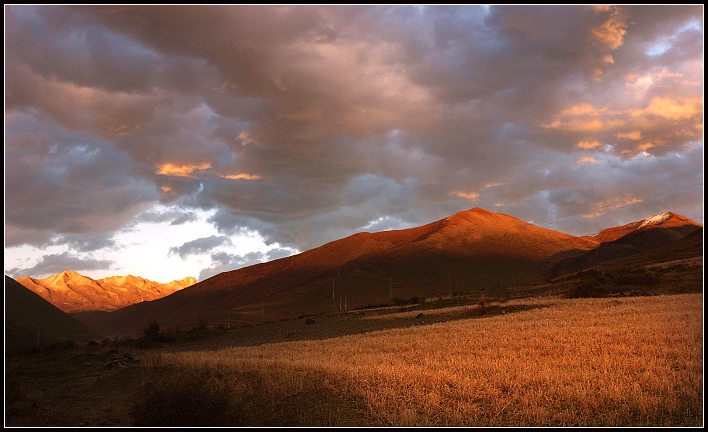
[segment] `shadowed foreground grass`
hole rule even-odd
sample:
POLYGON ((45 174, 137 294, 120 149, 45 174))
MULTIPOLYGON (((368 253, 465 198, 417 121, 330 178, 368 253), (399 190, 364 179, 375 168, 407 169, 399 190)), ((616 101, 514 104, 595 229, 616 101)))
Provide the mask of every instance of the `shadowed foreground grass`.
POLYGON ((140 361, 112 367, 116 353, 108 347, 78 348, 56 353, 6 359, 6 426, 555 426, 701 426, 703 422, 702 375, 702 293, 643 297, 568 299, 550 297, 479 304, 420 310, 396 309, 337 317, 317 317, 309 323, 301 320, 272 324, 285 341, 295 332, 312 331, 312 339, 287 342, 238 345, 234 338, 246 335, 234 330, 200 344, 168 345, 135 352, 140 361), (366 333, 352 334, 352 328, 368 329, 366 333), (339 325, 344 336, 332 337, 339 325), (316 336, 326 328, 327 338, 316 336))

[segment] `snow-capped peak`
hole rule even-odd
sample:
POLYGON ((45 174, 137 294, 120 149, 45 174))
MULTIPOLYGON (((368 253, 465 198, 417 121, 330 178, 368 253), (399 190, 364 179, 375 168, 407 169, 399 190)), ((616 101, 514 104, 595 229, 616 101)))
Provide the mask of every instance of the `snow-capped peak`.
POLYGON ((654 225, 660 225, 671 217, 671 214, 667 212, 661 214, 653 216, 648 218, 643 221, 642 222, 639 228, 641 228, 645 226, 654 225))

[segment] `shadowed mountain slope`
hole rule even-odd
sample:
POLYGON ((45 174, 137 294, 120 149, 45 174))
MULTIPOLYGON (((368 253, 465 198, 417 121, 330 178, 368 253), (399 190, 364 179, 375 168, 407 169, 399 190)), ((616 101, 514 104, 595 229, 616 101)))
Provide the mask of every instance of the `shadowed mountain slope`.
POLYGON ((4 288, 5 294, 5 347, 6 353, 13 353, 26 348, 45 348, 55 343, 69 341, 77 342, 99 336, 95 332, 71 316, 65 313, 35 293, 31 291, 12 278, 6 275, 4 288))
POLYGON ((645 233, 652 231, 656 228, 662 228, 668 232, 672 232, 675 234, 673 238, 676 240, 694 231, 698 225, 690 219, 672 212, 666 212, 661 214, 650 217, 640 221, 634 222, 621 226, 609 228, 603 230, 593 236, 586 236, 602 243, 606 243, 618 240, 631 234, 641 239, 641 233, 645 233))
POLYGON ((423 226, 409 229, 371 233, 360 233, 293 256, 220 274, 161 299, 134 305, 107 314, 91 313, 75 314, 77 318, 108 334, 127 331, 140 332, 154 319, 164 326, 189 325, 204 319, 221 322, 252 323, 318 313, 352 309, 361 306, 389 302, 394 298, 450 296, 453 292, 494 291, 513 285, 535 283, 545 280, 553 264, 563 257, 580 255, 597 246, 597 241, 542 228, 510 216, 475 208, 423 226))
POLYGON ((666 267, 674 265, 681 265, 691 267, 700 267, 702 272, 703 242, 703 227, 699 227, 686 236, 678 240, 673 241, 667 244, 644 250, 632 255, 615 260, 602 262, 600 269, 606 271, 610 271, 624 269, 630 271, 637 268, 647 268, 666 267))
POLYGON ((641 252, 659 248, 667 247, 693 233, 698 229, 702 230, 702 226, 689 219, 675 213, 667 212, 643 220, 618 227, 608 228, 589 238, 600 240, 600 244, 592 250, 578 257, 566 259, 559 263, 553 270, 554 276, 575 272, 590 267, 596 266, 601 263, 620 259, 632 256, 641 252))

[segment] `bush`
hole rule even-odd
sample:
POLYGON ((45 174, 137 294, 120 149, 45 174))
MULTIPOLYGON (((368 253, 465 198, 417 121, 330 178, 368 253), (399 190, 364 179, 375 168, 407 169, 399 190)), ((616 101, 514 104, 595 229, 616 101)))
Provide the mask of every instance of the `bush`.
POLYGON ((197 329, 206 329, 208 326, 209 321, 205 318, 199 318, 199 320, 197 324, 197 329))
POLYGON ((225 383, 218 371, 210 369, 192 370, 170 368, 159 371, 159 375, 154 379, 146 381, 137 399, 131 406, 131 413, 135 426, 156 427, 178 427, 183 426, 200 427, 239 426, 242 418, 242 403, 236 403, 236 396, 229 390, 233 387, 225 383))
POLYGON ((590 282, 584 282, 578 284, 569 290, 565 294, 565 298, 589 298, 602 297, 608 295, 608 292, 605 286, 601 284, 590 282))
POLYGON ((418 304, 425 303, 425 298, 423 297, 414 296, 410 298, 409 303, 412 304, 418 304))
POLYGON ((144 337, 149 340, 154 341, 155 341, 159 338, 160 334, 160 326, 158 322, 156 321, 152 321, 146 329, 144 329, 144 337))
POLYGON ((654 274, 650 273, 645 273, 633 273, 618 275, 614 282, 618 285, 634 285, 642 287, 646 287, 656 285, 660 281, 660 277, 654 274))
POLYGON ((63 352, 71 349, 75 347, 76 343, 70 339, 66 341, 56 342, 51 345, 47 347, 43 350, 44 353, 49 354, 57 352, 63 352))
POLYGON ((146 329, 144 329, 144 337, 136 341, 137 348, 142 349, 154 347, 160 343, 164 342, 168 343, 177 341, 174 336, 165 334, 160 332, 160 325, 156 321, 152 321, 146 329))

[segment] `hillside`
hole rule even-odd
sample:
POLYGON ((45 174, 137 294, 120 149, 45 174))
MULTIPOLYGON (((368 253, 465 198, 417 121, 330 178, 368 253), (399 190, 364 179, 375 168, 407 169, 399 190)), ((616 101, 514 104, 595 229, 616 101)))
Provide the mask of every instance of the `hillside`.
MULTIPOLYGON (((539 227, 510 216, 475 208, 423 226, 408 229, 356 234, 292 256, 220 274, 163 298, 133 305, 111 312, 84 312, 73 314, 76 318, 107 335, 137 334, 155 320, 165 328, 190 328, 204 322, 241 326, 322 313, 339 313, 365 307, 423 298, 438 298, 464 294, 478 297, 507 298, 528 287, 544 283, 555 277, 596 267, 600 255, 603 262, 634 256, 640 252, 655 249, 660 261, 662 250, 701 226, 681 216, 669 213, 669 217, 654 217, 605 232, 615 234, 599 236, 609 241, 603 243, 592 237, 579 237, 539 227)), ((692 247, 685 252, 702 255, 702 249, 692 247)))
MULTIPOLYGON (((552 272, 554 276, 575 272, 607 262, 630 257, 645 251, 655 250, 654 254, 662 255, 669 254, 669 250, 663 251, 662 248, 670 248, 675 243, 688 236, 698 230, 702 233, 702 226, 685 217, 670 212, 666 212, 661 214, 622 226, 605 229, 593 236, 584 237, 597 240, 601 243, 592 250, 580 256, 563 260, 556 265, 552 272)), ((702 256, 702 251, 695 250, 692 252, 702 256)))
POLYGON ((238 324, 250 324, 311 314, 349 310, 371 304, 390 302, 396 298, 449 296, 454 293, 494 293, 513 285, 537 283, 545 280, 554 263, 563 257, 580 255, 597 246, 596 241, 542 228, 510 216, 475 208, 423 226, 410 229, 357 234, 293 256, 220 274, 159 300, 130 306, 108 314, 88 313, 76 314, 77 318, 109 334, 120 331, 140 332, 151 320, 158 320, 163 326, 192 325, 201 319, 238 324))
POLYGON ((158 283, 135 276, 116 276, 95 280, 72 271, 65 271, 43 279, 35 279, 28 276, 24 276, 17 279, 19 283, 67 313, 96 310, 105 311, 110 311, 144 301, 151 301, 171 294, 196 283, 195 279, 190 277, 165 284, 158 283))
POLYGON ((98 335, 71 316, 65 313, 35 293, 29 290, 12 278, 5 275, 5 353, 14 353, 23 349, 32 348, 44 348, 56 343, 70 341, 78 342, 98 335))

